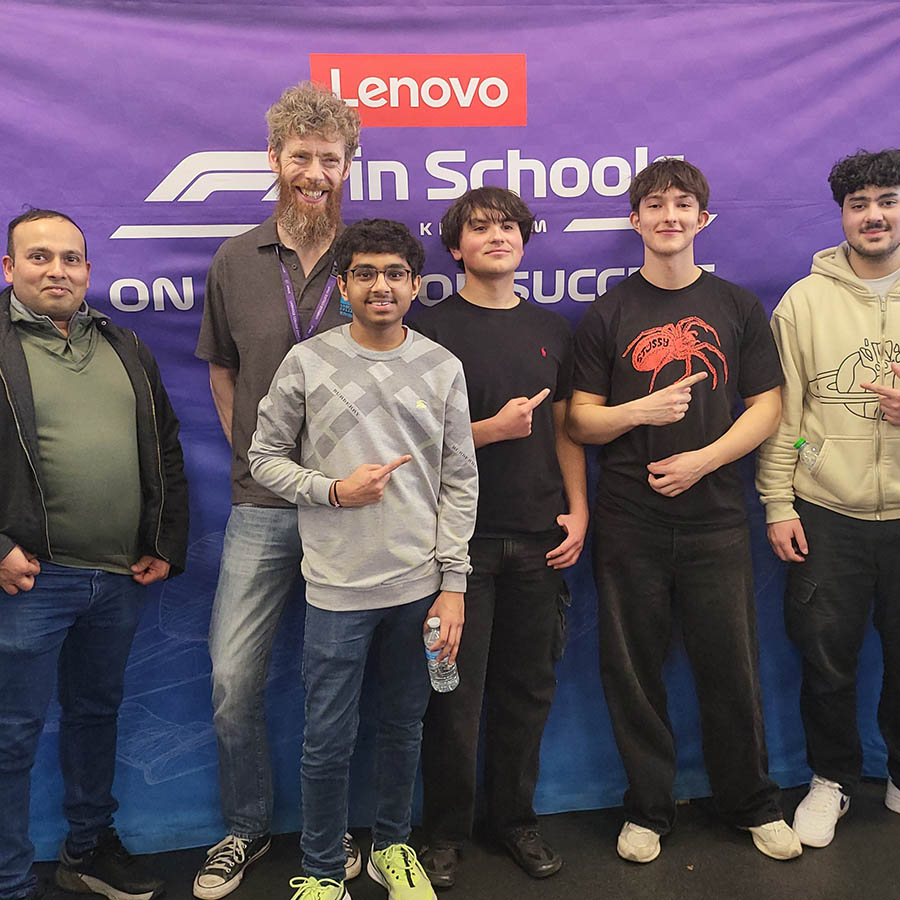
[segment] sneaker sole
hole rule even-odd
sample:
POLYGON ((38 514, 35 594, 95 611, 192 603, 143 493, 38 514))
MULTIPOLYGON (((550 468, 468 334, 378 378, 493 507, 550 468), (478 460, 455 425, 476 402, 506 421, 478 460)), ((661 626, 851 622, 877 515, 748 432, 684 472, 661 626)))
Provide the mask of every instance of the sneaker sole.
POLYGON ((56 869, 55 880, 57 886, 73 893, 96 893, 113 900, 155 900, 165 893, 165 885, 152 891, 139 893, 132 893, 121 891, 95 877, 78 873, 60 866, 56 869))
MULTIPOLYGON (((796 825, 796 814, 791 827, 799 839, 802 845, 820 849, 826 847, 833 841, 835 833, 835 828, 832 828, 830 833, 824 837, 816 835, 808 836, 804 836, 802 822, 799 829, 796 825)), ((835 825, 849 811, 850 805, 849 799, 844 808, 840 810, 835 825)))
MULTIPOLYGON (((362 861, 361 856, 357 856, 351 863, 348 857, 348 862, 345 868, 345 880, 350 880, 359 876, 362 869, 362 861)), ((216 900, 216 898, 211 898, 211 900, 216 900)))
POLYGON ((216 900, 229 894, 238 888, 249 867, 270 849, 271 840, 247 861, 240 872, 233 878, 218 886, 212 887, 205 887, 198 884, 199 872, 193 883, 193 895, 200 900, 216 900))
MULTIPOLYGON (((366 868, 368 876, 373 880, 388 891, 388 898, 391 899, 391 889, 389 884, 378 869, 374 864, 370 856, 366 868)), ((432 885, 431 900, 438 900, 432 885)))

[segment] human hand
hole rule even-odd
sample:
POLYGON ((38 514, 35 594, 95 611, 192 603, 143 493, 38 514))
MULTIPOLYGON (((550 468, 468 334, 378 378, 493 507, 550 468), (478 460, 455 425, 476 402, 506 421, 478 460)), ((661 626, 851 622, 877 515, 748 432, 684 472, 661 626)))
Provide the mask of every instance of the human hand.
POLYGON ((35 578, 40 572, 40 565, 35 556, 16 544, 0 562, 0 588, 9 595, 15 595, 20 591, 27 592, 33 588, 35 578))
POLYGON ((143 585, 148 585, 167 578, 170 570, 170 564, 164 560, 147 555, 145 555, 134 564, 130 568, 133 574, 132 576, 135 581, 143 585))
POLYGON ((676 454, 659 461, 652 462, 647 465, 648 473, 648 483, 654 491, 668 497, 674 497, 684 492, 712 470, 709 456, 703 449, 676 454))
POLYGON ((707 372, 699 372, 680 380, 671 385, 632 402, 632 407, 638 414, 638 424, 660 426, 671 424, 685 418, 691 399, 691 387, 709 377, 707 372))
MULTIPOLYGON (((859 383, 861 389, 872 391, 878 396, 880 407, 886 421, 892 425, 900 425, 900 388, 886 386, 871 382, 859 383)), ((896 377, 900 377, 900 365, 894 362, 890 363, 891 370, 896 377)))
POLYGON ((545 388, 531 398, 519 397, 510 399, 492 418, 497 440, 519 439, 530 436, 532 429, 533 410, 549 396, 550 388, 545 388))
POLYGON ((361 464, 348 478, 337 481, 336 493, 341 507, 361 507, 380 502, 387 484, 391 477, 392 472, 412 459, 411 455, 405 455, 386 464, 361 464))
MULTIPOLYGON (((457 655, 462 633, 464 620, 464 596, 462 592, 441 591, 438 595, 427 614, 426 619, 437 616, 441 619, 440 636, 437 642, 428 649, 433 650, 441 648, 437 660, 448 659, 450 663, 455 661, 457 655)), ((427 625, 423 625, 423 633, 428 630, 427 625)))
POLYGON ((801 520, 799 518, 767 524, 767 537, 777 557, 783 561, 801 563, 805 561, 805 557, 808 553, 808 546, 801 520))
POLYGON ((567 536, 559 545, 546 554, 547 564, 555 569, 563 569, 574 565, 577 561, 583 548, 589 519, 587 510, 577 513, 562 514, 557 517, 557 522, 565 531, 567 536))

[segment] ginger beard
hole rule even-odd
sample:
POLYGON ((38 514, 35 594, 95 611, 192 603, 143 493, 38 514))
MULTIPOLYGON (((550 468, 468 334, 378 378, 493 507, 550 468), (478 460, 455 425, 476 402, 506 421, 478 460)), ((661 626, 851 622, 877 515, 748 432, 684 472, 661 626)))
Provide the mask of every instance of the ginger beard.
POLYGON ((279 197, 275 212, 276 219, 280 227, 299 245, 314 245, 323 243, 332 239, 340 222, 343 180, 333 187, 324 181, 316 182, 304 179, 295 184, 289 183, 280 171, 277 175, 279 197), (297 188, 326 191, 326 200, 324 204, 314 205, 306 203, 298 194, 297 188))

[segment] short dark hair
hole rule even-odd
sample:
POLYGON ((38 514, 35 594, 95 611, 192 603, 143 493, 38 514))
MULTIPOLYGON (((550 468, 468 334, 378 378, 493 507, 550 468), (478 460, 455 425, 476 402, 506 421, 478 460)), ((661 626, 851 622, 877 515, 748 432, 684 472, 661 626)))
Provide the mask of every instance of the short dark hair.
MULTIPOLYGON (((441 219, 441 240, 448 251, 458 249, 464 225, 472 221, 477 212, 487 213, 492 220, 499 221, 513 221, 518 225, 524 246, 532 234, 535 217, 523 200, 515 192, 501 187, 487 186, 470 190, 454 201, 441 219)), ((464 270, 464 263, 459 259, 458 266, 464 270)))
POLYGON ((900 149, 886 149, 876 153, 861 150, 838 161, 833 167, 828 178, 834 199, 842 208, 845 197, 869 185, 877 187, 891 187, 900 185, 900 149))
POLYGON ((405 259, 412 272, 413 279, 420 274, 424 263, 425 253, 423 246, 403 223, 387 219, 362 219, 344 229, 337 239, 334 250, 335 264, 338 272, 345 275, 351 264, 354 255, 360 253, 383 254, 395 254, 405 259))
POLYGON ((701 210, 708 210, 709 196, 709 185, 703 173, 694 165, 681 159, 666 157, 651 163, 634 177, 629 189, 629 198, 632 211, 638 213, 641 200, 652 193, 665 191, 673 187, 695 196, 701 210))
POLYGON ((31 208, 10 221, 7 230, 7 255, 14 259, 14 249, 13 232, 18 225, 33 221, 48 219, 61 219, 69 222, 78 229, 84 242, 85 252, 85 258, 87 257, 86 240, 83 230, 72 218, 65 214, 54 210, 35 208, 31 208))

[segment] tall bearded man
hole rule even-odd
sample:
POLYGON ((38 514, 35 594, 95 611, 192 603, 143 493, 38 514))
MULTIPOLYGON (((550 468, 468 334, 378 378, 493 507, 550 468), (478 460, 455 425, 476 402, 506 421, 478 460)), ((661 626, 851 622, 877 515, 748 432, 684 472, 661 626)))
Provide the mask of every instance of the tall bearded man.
MULTIPOLYGON (((218 743, 220 792, 227 835, 210 850, 194 881, 194 895, 202 900, 216 900, 238 888, 247 866, 268 851, 273 798, 264 709, 264 687, 276 628, 299 571, 301 552, 295 506, 256 483, 249 472, 248 449, 256 425, 257 407, 284 356, 295 343, 351 320, 353 314, 335 289, 332 246, 340 227, 341 193, 359 140, 359 115, 328 90, 306 82, 286 90, 267 113, 269 162, 278 179, 279 199, 274 215, 252 230, 224 242, 215 255, 207 277, 205 306, 196 355, 209 363, 211 392, 225 436, 232 446, 232 502, 210 627, 214 715, 218 743)), ((359 852, 347 836, 347 878, 354 877, 360 870, 359 852)))

